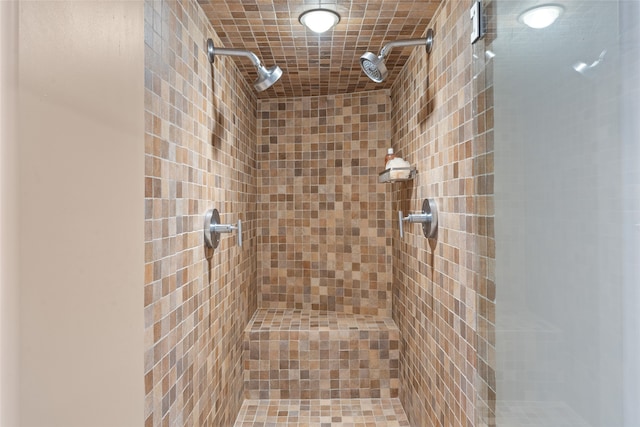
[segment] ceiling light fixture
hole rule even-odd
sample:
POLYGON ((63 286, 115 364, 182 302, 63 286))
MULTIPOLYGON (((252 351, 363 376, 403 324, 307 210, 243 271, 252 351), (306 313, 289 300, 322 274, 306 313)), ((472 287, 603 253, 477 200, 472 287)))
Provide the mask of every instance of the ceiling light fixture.
POLYGON ((314 9, 303 12, 299 17, 299 22, 307 28, 316 33, 323 33, 334 27, 340 20, 340 15, 332 10, 317 8, 319 9, 314 9))
POLYGON ((546 28, 554 23, 564 10, 563 6, 552 4, 545 4, 547 5, 542 5, 531 8, 523 12, 519 17, 519 21, 531 28, 538 29, 546 28))

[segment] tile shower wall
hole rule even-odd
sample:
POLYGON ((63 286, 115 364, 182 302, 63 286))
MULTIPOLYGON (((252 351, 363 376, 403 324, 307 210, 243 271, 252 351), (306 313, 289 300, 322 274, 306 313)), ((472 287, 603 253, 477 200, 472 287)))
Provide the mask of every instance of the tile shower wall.
POLYGON ((258 267, 259 307, 308 309, 388 316, 391 312, 391 225, 392 219, 387 186, 378 183, 378 174, 383 168, 383 159, 390 142, 390 93, 386 90, 365 93, 259 101, 258 106, 258 240, 258 267))
POLYGON ((196 1, 179 1, 145 1, 145 8, 146 209, 145 226, 145 362, 145 426, 194 425, 231 425, 242 403, 243 381, 241 361, 243 330, 257 306, 256 263, 255 147, 256 99, 230 58, 217 58, 214 68, 210 66, 205 53, 205 43, 208 36, 218 40, 196 1), (235 235, 225 235, 215 252, 205 251, 202 232, 204 212, 217 206, 224 222, 244 221, 244 247, 235 245, 235 235))
POLYGON ((400 239, 397 226, 394 222, 393 243, 393 317, 401 332, 400 372, 401 384, 400 397, 412 426, 475 426, 475 383, 477 370, 476 303, 477 292, 487 292, 487 265, 477 260, 491 257, 493 252, 492 241, 486 237, 494 226, 487 216, 491 209, 487 194, 492 192, 492 177, 488 175, 493 163, 489 145, 474 138, 472 78, 472 53, 470 44, 468 15, 471 1, 444 1, 430 26, 435 32, 434 48, 430 56, 417 48, 392 88, 393 122, 392 143, 397 152, 418 168, 417 178, 411 182, 393 184, 392 211, 419 211, 423 198, 435 198, 439 211, 439 228, 437 242, 425 239, 418 225, 406 225, 404 238, 400 239))

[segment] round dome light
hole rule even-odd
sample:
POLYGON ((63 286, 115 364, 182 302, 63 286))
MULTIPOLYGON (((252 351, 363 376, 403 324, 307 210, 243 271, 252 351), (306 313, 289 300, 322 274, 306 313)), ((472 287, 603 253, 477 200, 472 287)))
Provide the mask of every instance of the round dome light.
POLYGON ((299 22, 312 31, 316 33, 324 33, 336 25, 340 20, 340 15, 331 10, 325 9, 314 9, 302 13, 299 17, 299 22))
POLYGON ((549 4, 550 5, 543 5, 534 7, 523 12, 519 17, 519 21, 530 27, 530 28, 539 29, 545 28, 553 24, 562 13, 564 9, 562 6, 549 4))

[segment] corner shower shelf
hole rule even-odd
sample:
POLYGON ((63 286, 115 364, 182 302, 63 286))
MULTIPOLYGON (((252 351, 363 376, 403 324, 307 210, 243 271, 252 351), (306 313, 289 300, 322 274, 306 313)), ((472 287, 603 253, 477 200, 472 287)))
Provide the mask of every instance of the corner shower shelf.
POLYGON ((388 183, 409 181, 414 179, 416 174, 416 169, 413 167, 401 167, 397 168, 390 168, 385 170, 379 174, 379 183, 388 183))

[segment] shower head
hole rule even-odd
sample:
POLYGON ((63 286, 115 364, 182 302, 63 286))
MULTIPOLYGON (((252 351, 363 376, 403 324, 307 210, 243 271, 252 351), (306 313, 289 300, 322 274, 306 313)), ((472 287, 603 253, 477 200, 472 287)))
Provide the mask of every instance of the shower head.
POLYGON ((221 48, 217 48, 215 47, 212 39, 207 39, 207 52, 209 62, 213 64, 215 60, 215 55, 243 56, 249 58, 256 67, 258 75, 258 77, 254 83, 254 88, 260 92, 266 90, 279 80, 283 73, 280 67, 276 65, 268 69, 262 65, 260 59, 252 52, 244 50, 221 48))
POLYGON ((399 47, 424 45, 427 53, 430 53, 433 45, 433 29, 428 29, 425 38, 421 39, 400 40, 388 43, 382 48, 378 56, 371 52, 367 52, 360 57, 360 61, 363 72, 373 81, 377 83, 383 82, 389 74, 385 64, 385 59, 389 52, 394 47, 399 47))
POLYGON ((258 73, 258 77, 254 83, 255 89, 260 92, 265 90, 271 86, 277 81, 279 80, 283 73, 280 67, 276 65, 268 69, 261 65, 257 68, 258 73))
POLYGON ((388 72, 384 60, 383 56, 377 56, 371 52, 367 52, 360 57, 360 61, 362 69, 367 76, 373 81, 377 83, 380 83, 386 79, 388 72))

